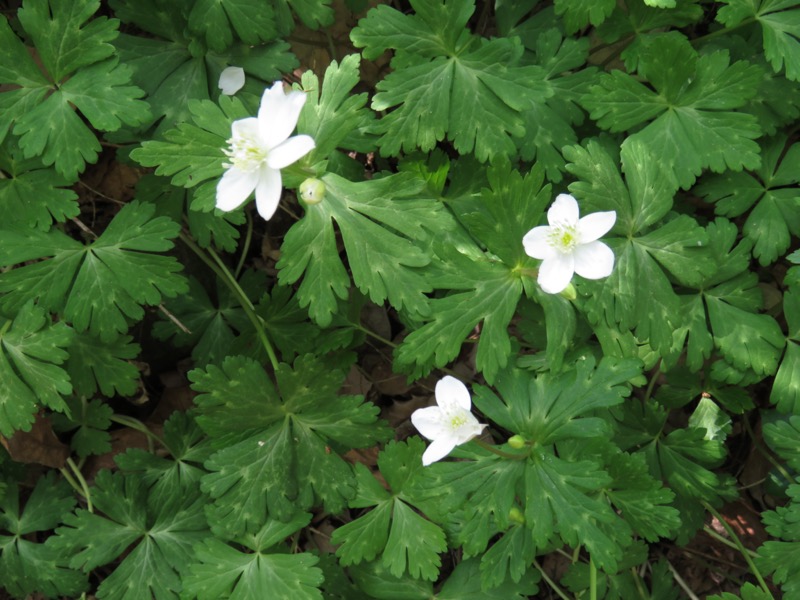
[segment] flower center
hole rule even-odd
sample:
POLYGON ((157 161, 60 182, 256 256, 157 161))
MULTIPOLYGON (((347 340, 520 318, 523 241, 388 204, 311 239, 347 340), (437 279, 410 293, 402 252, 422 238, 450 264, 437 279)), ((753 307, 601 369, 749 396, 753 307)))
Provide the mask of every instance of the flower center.
POLYGON ((224 164, 225 168, 235 167, 239 170, 245 172, 251 172, 257 170, 266 159, 269 151, 261 144, 260 140, 251 135, 237 133, 227 141, 229 148, 223 151, 231 160, 231 164, 224 164))
POLYGON ((458 429, 467 423, 467 420, 463 414, 454 414, 456 415, 451 415, 450 420, 450 424, 453 429, 458 429))
POLYGON ((571 253, 579 243, 579 235, 575 226, 565 225, 558 225, 551 228, 548 238, 548 244, 560 252, 565 253, 571 253))

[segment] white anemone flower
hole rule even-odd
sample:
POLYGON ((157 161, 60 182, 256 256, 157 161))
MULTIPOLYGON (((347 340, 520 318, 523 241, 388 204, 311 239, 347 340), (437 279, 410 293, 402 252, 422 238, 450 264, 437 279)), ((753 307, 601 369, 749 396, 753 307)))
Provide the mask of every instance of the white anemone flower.
POLYGON ((597 240, 612 228, 616 220, 616 211, 596 212, 579 219, 579 208, 575 198, 567 194, 559 194, 547 212, 549 226, 541 226, 531 229, 522 239, 526 254, 534 258, 542 260, 537 280, 543 291, 552 294, 560 293, 569 285, 574 273, 588 279, 597 280, 611 275, 614 264, 614 255, 612 250, 604 243, 597 240))
POLYGON ((432 441, 422 456, 423 465, 427 466, 447 456, 455 447, 468 441, 480 434, 486 425, 479 423, 471 412, 471 399, 468 389, 462 382, 451 376, 446 376, 436 384, 435 393, 437 406, 418 409, 411 416, 412 423, 422 436, 432 441))
POLYGON ((258 213, 267 221, 273 216, 280 200, 282 188, 281 169, 299 160, 315 147, 314 139, 306 134, 289 137, 295 128, 302 108, 306 99, 306 94, 300 91, 284 92, 282 81, 278 81, 263 94, 257 118, 246 118, 232 122, 232 136, 228 141, 230 148, 224 151, 231 161, 222 165, 227 168, 216 188, 216 207, 224 211, 231 211, 242 205, 254 190, 258 213))
POLYGON ((241 67, 229 66, 222 71, 219 78, 218 85, 223 95, 233 95, 243 87, 245 82, 245 72, 241 67))

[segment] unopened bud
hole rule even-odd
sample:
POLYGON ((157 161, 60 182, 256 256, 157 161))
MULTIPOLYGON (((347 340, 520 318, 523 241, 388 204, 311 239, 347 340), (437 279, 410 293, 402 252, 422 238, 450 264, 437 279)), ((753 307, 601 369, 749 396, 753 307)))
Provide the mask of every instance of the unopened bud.
POLYGON ((512 448, 516 449, 520 449, 524 448, 526 444, 526 440, 522 436, 518 435, 514 435, 507 440, 507 442, 512 448))
POLYGON ((572 301, 576 299, 577 295, 576 289, 571 282, 570 282, 565 289, 560 292, 560 295, 568 300, 572 301))
POLYGON ((509 511, 509 520, 514 523, 521 524, 525 524, 525 518, 523 513, 518 507, 514 506, 509 511))
POLYGON ((315 205, 320 203, 324 198, 326 188, 324 182, 315 178, 308 178, 302 182, 299 188, 300 197, 307 205, 315 205))

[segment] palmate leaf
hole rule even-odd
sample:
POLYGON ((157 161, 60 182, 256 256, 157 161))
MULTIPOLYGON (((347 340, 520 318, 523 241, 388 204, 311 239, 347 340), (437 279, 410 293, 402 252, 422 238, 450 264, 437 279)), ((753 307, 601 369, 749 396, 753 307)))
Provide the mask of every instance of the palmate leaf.
POLYGON ((481 161, 503 154, 512 155, 515 149, 513 138, 523 136, 526 132, 518 112, 532 106, 534 99, 541 101, 553 94, 544 81, 544 72, 539 66, 520 66, 523 48, 517 38, 498 38, 490 41, 470 34, 465 26, 475 9, 474 0, 460 0, 434 3, 412 0, 415 15, 404 15, 390 6, 382 6, 370 12, 351 33, 351 38, 367 58, 375 58, 388 49, 396 49, 392 64, 395 70, 378 84, 371 108, 378 110, 395 109, 377 122, 374 129, 381 137, 378 143, 383 153, 393 155, 418 148, 424 152, 432 150, 436 143, 447 137, 461 154, 473 153, 481 161))
POLYGON ((326 188, 324 200, 318 204, 307 206, 304 217, 287 231, 278 265, 280 282, 285 285, 295 283, 302 277, 297 293, 301 306, 309 306, 309 314, 316 323, 323 327, 330 325, 340 299, 346 299, 351 280, 338 254, 333 225, 334 220, 341 233, 354 284, 376 304, 387 300, 395 307, 417 315, 428 313, 428 302, 425 293, 433 289, 425 277, 423 269, 431 260, 418 240, 430 239, 432 232, 452 226, 441 204, 426 194, 424 180, 407 173, 356 183, 348 181, 330 172, 321 178, 326 188))
POLYGON ((726 6, 719 8, 716 19, 727 27, 733 28, 747 19, 753 19, 761 26, 764 54, 771 64, 773 69, 777 74, 784 66, 787 79, 800 81, 800 11, 796 7, 796 3, 783 0, 723 0, 726 6))
POLYGON ((104 396, 111 397, 117 394, 125 396, 133 395, 139 386, 139 369, 131 361, 140 354, 140 345, 132 342, 132 337, 124 335, 105 341, 87 332, 83 332, 74 336, 69 348, 69 357, 65 366, 77 393, 86 397, 92 396, 99 390, 104 396))
POLYGON ((599 210, 616 210, 617 220, 608 240, 616 256, 614 270, 609 278, 600 284, 592 282, 582 283, 582 287, 594 290, 584 304, 591 322, 618 323, 621 328, 634 330, 639 341, 648 340, 651 347, 663 355, 673 346, 673 333, 680 324, 679 298, 674 292, 671 279, 687 284, 697 283, 715 265, 707 255, 708 235, 690 216, 682 215, 666 221, 677 185, 670 171, 663 168, 663 162, 651 154, 645 142, 628 137, 621 150, 622 169, 626 175, 624 183, 612 156, 598 143, 590 139, 584 147, 576 146, 564 148, 564 154, 571 162, 566 168, 580 179, 568 186, 588 212, 599 210), (646 289, 641 284, 642 280, 649 282, 646 289))
POLYGON ((791 597, 800 592, 800 533, 798 526, 800 522, 800 485, 796 481, 786 489, 790 500, 788 505, 764 512, 762 517, 768 533, 776 540, 766 541, 758 550, 759 555, 757 564, 766 573, 773 573, 772 580, 780 585, 785 597, 791 597))
POLYGON ((600 127, 615 132, 639 129, 625 140, 624 145, 639 143, 669 169, 682 189, 690 187, 703 169, 708 168, 715 172, 756 168, 760 165, 759 146, 754 140, 762 134, 756 118, 733 110, 741 107, 757 93, 763 70, 742 60, 731 65, 727 51, 717 51, 700 57, 683 36, 670 34, 657 37, 642 51, 639 63, 639 73, 648 79, 655 92, 630 75, 617 71, 604 75, 583 99, 583 104, 600 127))
POLYGON ((355 493, 355 480, 351 469, 329 445, 339 448, 359 448, 368 446, 386 438, 389 431, 376 423, 377 407, 366 404, 358 396, 337 396, 344 375, 324 363, 323 359, 308 355, 295 361, 294 368, 284 364, 276 372, 280 396, 260 364, 242 357, 230 357, 223 362, 221 369, 210 364, 206 370, 194 370, 190 374, 194 389, 201 393, 195 400, 198 406, 198 424, 212 437, 229 436, 230 440, 204 464, 212 473, 202 479, 202 488, 216 500, 211 512, 217 529, 231 535, 258 530, 267 518, 288 519, 296 512, 320 503, 332 512, 339 512, 355 493))
POLYGON ((413 491, 409 491, 411 482, 422 470, 421 456, 425 446, 419 438, 411 438, 405 443, 390 442, 378 457, 378 468, 390 487, 390 491, 385 490, 370 471, 360 462, 355 467, 358 490, 355 497, 348 504, 353 508, 375 507, 362 516, 336 529, 331 540, 333 544, 341 544, 336 552, 343 567, 374 559, 378 556, 392 575, 399 577, 407 572, 413 577, 434 581, 438 576, 441 563, 439 555, 447 549, 444 532, 439 526, 426 520, 412 509, 415 503, 413 491))
POLYGON ((173 248, 172 238, 178 235, 179 225, 166 217, 153 218, 155 206, 134 201, 123 207, 98 239, 86 246, 55 229, 48 233, 23 229, 5 230, 0 243, 0 265, 9 266, 37 259, 45 260, 15 268, 0 275, 1 307, 12 312, 31 299, 37 299, 42 307, 62 315, 79 333, 88 330, 106 344, 128 329, 127 319, 140 320, 144 315, 142 304, 157 305, 164 296, 171 297, 186 290, 186 281, 177 272, 182 268, 175 258, 156 254, 173 248))
POLYGON ((47 542, 63 556, 70 556, 69 566, 89 571, 125 556, 97 588, 97 598, 102 599, 124 600, 177 599, 182 589, 182 581, 194 557, 193 546, 210 535, 203 511, 206 500, 196 491, 190 494, 184 489, 173 489, 169 498, 156 502, 148 495, 147 486, 141 477, 102 470, 97 476, 91 492, 95 512, 79 509, 65 517, 63 526, 56 529, 56 536, 47 542))
POLYGON ((55 431, 63 434, 71 432, 70 447, 79 457, 84 458, 90 455, 100 455, 111 451, 111 436, 107 430, 111 425, 110 418, 114 412, 111 407, 100 400, 85 401, 85 399, 72 397, 67 402, 69 409, 69 415, 55 414, 51 415, 51 421, 55 431))
MULTIPOLYGON (((13 130, 26 157, 41 156, 45 166, 54 165, 56 172, 73 181, 86 163, 96 161, 100 146, 95 136, 75 111, 75 106, 94 128, 104 131, 115 131, 124 125, 137 125, 149 119, 149 106, 139 99, 145 94, 142 90, 130 84, 131 70, 113 57, 114 47, 108 43, 118 35, 118 22, 102 17, 89 21, 101 4, 96 0, 80 0, 69 3, 48 1, 42 2, 25 2, 18 14, 21 24, 32 41, 50 80, 34 75, 30 57, 20 63, 10 63, 0 71, 0 81, 21 85, 23 90, 6 101, 4 108, 10 111, 7 124, 16 119, 13 130)), ((20 59, 26 51, 5 20, 0 26, 0 37, 6 58, 20 59)))
POLYGON ((75 499, 70 488, 63 479, 56 479, 53 471, 44 476, 40 477, 25 503, 24 509, 20 511, 20 490, 16 484, 11 484, 0 499, 0 580, 5 591, 16 597, 25 597, 38 592, 48 597, 64 596, 75 597, 87 589, 86 576, 78 571, 68 568, 66 557, 53 550, 49 544, 31 541, 32 534, 52 530, 75 505, 75 499))
POLYGON ((695 189, 706 201, 715 202, 715 213, 732 218, 738 217, 750 210, 742 230, 744 236, 753 241, 753 254, 762 266, 770 264, 785 253, 789 247, 792 235, 800 235, 800 178, 797 172, 797 166, 800 161, 800 145, 795 144, 786 149, 786 136, 780 135, 765 142, 762 147, 762 166, 754 173, 745 172, 714 175, 703 180, 695 189))
POLYGON ((315 566, 319 558, 307 553, 287 554, 281 546, 286 538, 294 534, 309 524, 312 515, 304 513, 298 513, 285 523, 269 519, 257 533, 240 536, 231 540, 235 546, 214 538, 208 539, 196 549, 197 562, 192 565, 184 583, 186 593, 201 600, 217 600, 223 598, 258 598, 267 593, 272 597, 302 600, 322 600, 323 596, 318 587, 323 581, 322 571, 315 566))
POLYGON ((783 302, 784 312, 789 329, 785 352, 775 378, 769 400, 783 413, 800 414, 800 291, 793 285, 784 295, 783 302))
POLYGON ((0 170, 8 175, 4 178, 0 177, 0 222, 7 223, 18 222, 27 227, 47 230, 53 221, 62 222, 79 214, 80 210, 77 201, 77 194, 73 191, 65 188, 70 182, 51 168, 43 168, 39 160, 23 160, 21 151, 13 147, 0 149, 0 170))
POLYGON ((590 24, 596 26, 602 24, 609 16, 615 8, 616 4, 613 0, 555 0, 554 4, 556 14, 561 15, 564 21, 565 28, 567 33, 574 33, 590 24))
POLYGON ((482 240, 490 253, 484 253, 462 230, 434 239, 433 249, 439 259, 428 277, 438 287, 452 292, 430 301, 432 319, 409 334, 395 352, 395 366, 417 378, 435 367, 443 367, 457 356, 464 341, 477 325, 481 327, 476 365, 490 383, 501 368, 506 366, 511 350, 508 325, 515 312, 525 285, 534 286, 530 276, 535 263, 525 253, 521 242, 523 235, 540 221, 550 195, 550 185, 544 185, 543 170, 536 167, 523 177, 504 159, 498 159, 488 171, 489 188, 482 191, 478 200, 470 190, 457 193, 449 201, 453 210, 475 239, 482 240))
POLYGON ((68 411, 63 397, 72 393, 72 385, 68 374, 62 366, 68 356, 66 349, 72 341, 74 332, 63 323, 53 323, 42 308, 30 302, 22 306, 14 319, 0 320, 0 377, 0 434, 9 438, 15 430, 30 431, 39 402, 56 411, 68 411))
POLYGON ((191 31, 204 37, 207 46, 216 52, 222 52, 234 42, 234 34, 249 46, 274 39, 278 34, 271 4, 257 0, 200 0, 193 3, 188 14, 188 26, 191 31))

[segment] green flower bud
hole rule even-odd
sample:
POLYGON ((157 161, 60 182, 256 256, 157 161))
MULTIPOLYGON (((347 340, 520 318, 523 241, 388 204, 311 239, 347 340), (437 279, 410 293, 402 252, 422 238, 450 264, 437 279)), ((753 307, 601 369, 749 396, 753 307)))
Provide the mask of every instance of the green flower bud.
POLYGON ((526 444, 526 440, 522 436, 518 435, 514 435, 506 441, 512 448, 516 449, 520 449, 524 448, 526 444))
POLYGON ((308 178, 302 182, 299 188, 300 198, 308 205, 315 205, 320 203, 324 198, 326 188, 324 183, 320 180, 315 178, 308 178))
POLYGON ((509 511, 509 520, 513 523, 521 524, 525 524, 525 518, 523 513, 518 507, 514 506, 509 511))
POLYGON ((577 295, 576 289, 571 282, 570 282, 565 289, 560 292, 560 295, 568 300, 573 301, 576 299, 577 295))

